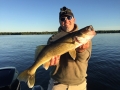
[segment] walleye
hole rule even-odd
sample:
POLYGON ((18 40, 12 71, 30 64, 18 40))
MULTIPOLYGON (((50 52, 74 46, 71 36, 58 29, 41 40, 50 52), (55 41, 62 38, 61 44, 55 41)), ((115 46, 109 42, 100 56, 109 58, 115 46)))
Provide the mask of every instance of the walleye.
POLYGON ((57 55, 61 55, 72 50, 76 50, 74 49, 78 47, 81 45, 85 44, 90 40, 96 35, 96 33, 92 26, 92 25, 88 26, 87 26, 79 30, 68 34, 55 41, 50 44, 45 46, 38 55, 35 62, 27 69, 21 73, 19 74, 18 78, 20 81, 24 81, 27 82, 29 88, 32 88, 34 86, 35 80, 35 73, 38 68, 39 67, 43 64, 44 64, 49 61, 50 61, 51 58, 57 55))

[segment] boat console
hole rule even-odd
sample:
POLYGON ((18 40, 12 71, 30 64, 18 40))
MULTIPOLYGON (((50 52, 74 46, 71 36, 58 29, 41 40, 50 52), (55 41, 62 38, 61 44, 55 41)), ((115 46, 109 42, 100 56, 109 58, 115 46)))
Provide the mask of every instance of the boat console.
POLYGON ((20 83, 18 79, 17 80, 18 72, 15 67, 2 67, 4 68, 0 68, 0 90, 21 90, 20 87, 20 83))
MULTIPOLYGON (((18 73, 18 72, 15 67, 2 67, 4 68, 0 68, 0 90, 21 90, 20 83, 21 82, 17 79, 18 73)), ((39 85, 37 85, 33 87, 32 90, 43 90, 43 88, 39 85)))

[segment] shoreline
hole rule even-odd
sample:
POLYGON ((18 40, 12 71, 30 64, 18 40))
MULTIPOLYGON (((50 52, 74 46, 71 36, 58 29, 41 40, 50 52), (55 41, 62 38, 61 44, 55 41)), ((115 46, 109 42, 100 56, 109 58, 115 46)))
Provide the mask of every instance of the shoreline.
MULTIPOLYGON (((44 35, 49 34, 56 34, 58 32, 56 31, 50 32, 46 31, 44 32, 0 32, 0 35, 43 35, 46 34, 44 35)), ((120 30, 100 30, 95 32, 98 34, 105 33, 120 33, 120 30)))

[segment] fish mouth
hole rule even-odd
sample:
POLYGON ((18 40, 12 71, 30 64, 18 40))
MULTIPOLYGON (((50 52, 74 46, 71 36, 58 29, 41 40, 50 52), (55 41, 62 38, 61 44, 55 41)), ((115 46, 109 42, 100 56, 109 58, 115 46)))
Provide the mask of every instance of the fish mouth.
POLYGON ((93 38, 96 34, 96 33, 93 27, 91 26, 86 27, 88 28, 83 28, 81 31, 82 36, 79 37, 79 35, 74 37, 75 42, 77 42, 81 44, 85 44, 86 43, 93 38))
POLYGON ((88 26, 82 29, 81 32, 81 33, 92 36, 95 35, 96 35, 96 33, 92 25, 88 26))

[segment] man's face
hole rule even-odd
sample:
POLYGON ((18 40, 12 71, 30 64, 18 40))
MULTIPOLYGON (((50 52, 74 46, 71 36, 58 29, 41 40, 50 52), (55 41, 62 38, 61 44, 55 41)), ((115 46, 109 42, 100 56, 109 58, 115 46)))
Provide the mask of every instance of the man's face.
POLYGON ((64 16, 60 18, 59 21, 62 28, 64 30, 67 32, 69 32, 73 30, 75 22, 75 18, 72 16, 64 16))

